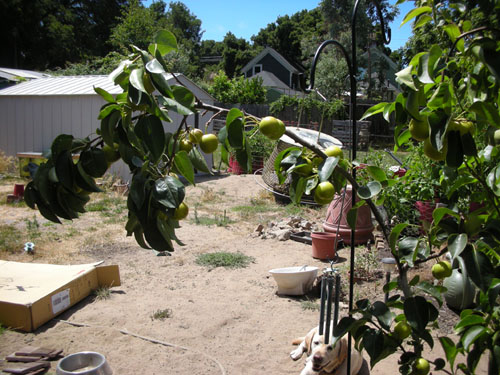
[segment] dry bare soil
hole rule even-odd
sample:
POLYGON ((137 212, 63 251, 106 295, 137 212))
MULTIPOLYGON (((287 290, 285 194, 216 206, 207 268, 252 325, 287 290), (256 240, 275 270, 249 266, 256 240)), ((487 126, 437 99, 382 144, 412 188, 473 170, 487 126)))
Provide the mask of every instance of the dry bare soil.
MULTIPOLYGON (((320 225, 327 209, 300 209, 276 204, 272 196, 259 185, 260 177, 223 175, 215 178, 203 178, 196 186, 187 188, 187 202, 191 209, 178 234, 185 246, 176 246, 172 256, 159 256, 138 246, 132 237, 126 237, 124 227, 126 216, 125 197, 115 193, 95 194, 89 206, 92 210, 77 220, 59 225, 49 223, 36 212, 21 204, 5 204, 6 194, 12 192, 15 179, 0 180, 0 229, 14 233, 8 236, 8 250, 0 249, 0 259, 27 262, 62 264, 80 264, 98 261, 119 265, 122 285, 110 289, 109 299, 105 295, 91 295, 31 334, 6 329, 0 336, 0 359, 26 345, 60 348, 67 354, 83 351, 96 351, 105 355, 115 374, 173 374, 182 375, 205 374, 300 374, 304 359, 294 362, 289 357, 292 339, 305 335, 318 322, 318 296, 313 292, 301 298, 276 295, 276 284, 268 272, 272 268, 308 265, 317 266, 322 270, 330 264, 311 258, 311 246, 293 241, 264 240, 252 235, 257 224, 285 218, 295 213, 320 225), (246 254, 254 259, 246 268, 209 268, 195 262, 201 254, 221 251, 246 254), (23 244, 30 240, 35 243, 35 255, 23 253, 23 244)), ((383 279, 355 286, 355 297, 369 296, 373 300, 382 298, 383 279)), ((372 370, 372 374, 398 374, 396 356, 381 362, 372 370)), ((360 266, 376 270, 365 249, 360 249, 360 266)), ((340 252, 343 280, 347 280, 348 249, 340 252)), ((440 355, 438 342, 430 357, 440 355)), ((55 363, 48 373, 55 374, 55 363)), ((339 315, 347 314, 345 306, 339 315)), ((445 330, 452 326, 449 320, 445 330)))

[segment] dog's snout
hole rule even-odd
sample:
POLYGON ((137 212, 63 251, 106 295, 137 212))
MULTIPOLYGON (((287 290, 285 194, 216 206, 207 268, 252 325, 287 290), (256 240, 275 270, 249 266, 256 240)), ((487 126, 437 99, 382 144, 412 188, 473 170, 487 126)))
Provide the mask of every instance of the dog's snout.
POLYGON ((319 354, 315 354, 313 357, 313 361, 317 363, 321 363, 323 359, 323 357, 319 354))

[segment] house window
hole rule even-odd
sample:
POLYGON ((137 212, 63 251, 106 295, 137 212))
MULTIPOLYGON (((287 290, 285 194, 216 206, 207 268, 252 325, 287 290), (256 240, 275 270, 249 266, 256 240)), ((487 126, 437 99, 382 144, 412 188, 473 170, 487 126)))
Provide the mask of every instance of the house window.
POLYGON ((254 64, 253 71, 253 75, 254 75, 262 71, 262 64, 256 64, 255 66, 254 64))

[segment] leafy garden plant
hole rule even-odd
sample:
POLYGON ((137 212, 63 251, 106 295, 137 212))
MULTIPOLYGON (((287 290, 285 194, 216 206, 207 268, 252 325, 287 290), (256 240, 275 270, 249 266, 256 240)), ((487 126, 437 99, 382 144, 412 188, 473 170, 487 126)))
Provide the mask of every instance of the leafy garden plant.
MULTIPOLYGON (((409 65, 396 75, 403 92, 391 103, 379 103, 367 111, 363 118, 382 112, 387 121, 392 115, 396 123, 395 136, 397 148, 412 142, 422 142, 423 153, 437 168, 437 177, 449 206, 434 209, 432 225, 426 238, 400 236, 409 223, 400 223, 393 228, 389 238, 390 247, 399 271, 398 277, 383 287, 385 291, 398 290, 387 302, 363 300, 357 302, 353 315, 342 319, 334 332, 335 336, 341 336, 348 331, 352 334, 358 347, 367 350, 372 365, 396 351, 400 352, 400 372, 404 374, 428 374, 431 362, 435 371, 473 374, 481 358, 489 361, 488 374, 500 373, 500 306, 499 302, 500 280, 500 159, 498 141, 500 122, 500 51, 498 19, 490 20, 500 13, 500 1, 487 1, 480 4, 473 2, 453 2, 439 3, 432 0, 423 0, 405 17, 404 22, 414 21, 414 29, 428 25, 438 30, 443 42, 415 55, 409 65), (457 342, 446 336, 437 338, 444 349, 445 358, 432 361, 424 358, 424 348, 435 346, 432 330, 436 327, 439 312, 436 306, 441 306, 446 289, 439 283, 431 284, 416 277, 411 280, 407 278, 408 271, 422 263, 437 259, 449 252, 455 269, 462 264, 477 290, 473 307, 461 311, 455 330, 459 337, 457 342), (463 363, 458 360, 457 354, 464 354, 466 359, 463 363), (470 208, 473 203, 481 207, 474 212, 470 208), (494 13, 486 13, 486 7, 494 13)), ((376 179, 383 185, 388 185, 381 177, 376 179)))

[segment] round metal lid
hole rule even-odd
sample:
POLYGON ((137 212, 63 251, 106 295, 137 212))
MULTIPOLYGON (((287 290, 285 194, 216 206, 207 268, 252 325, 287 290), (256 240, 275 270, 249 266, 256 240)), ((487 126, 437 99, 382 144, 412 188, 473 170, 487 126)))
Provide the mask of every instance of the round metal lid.
MULTIPOLYGON (((317 142, 318 138, 318 131, 303 128, 293 127, 287 127, 287 131, 291 131, 298 136, 308 141, 313 144, 318 144, 325 149, 330 146, 335 145, 341 147, 343 146, 341 141, 334 137, 324 133, 320 133, 319 143, 317 142)), ((285 134, 280 139, 280 141, 297 146, 301 147, 301 145, 297 143, 291 138, 285 134)))

